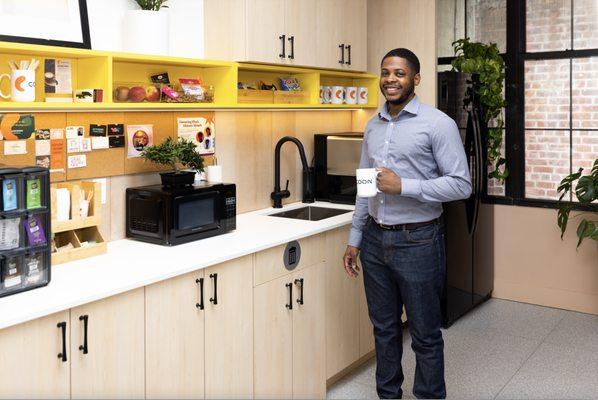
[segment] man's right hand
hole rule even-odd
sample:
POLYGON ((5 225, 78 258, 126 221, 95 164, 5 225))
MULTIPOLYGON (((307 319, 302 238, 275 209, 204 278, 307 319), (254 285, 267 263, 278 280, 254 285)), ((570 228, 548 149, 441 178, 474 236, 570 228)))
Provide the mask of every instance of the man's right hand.
POLYGON ((348 245, 344 254, 343 261, 344 267, 348 275, 354 278, 358 277, 358 272, 360 269, 357 264, 357 260, 359 252, 359 248, 348 245))

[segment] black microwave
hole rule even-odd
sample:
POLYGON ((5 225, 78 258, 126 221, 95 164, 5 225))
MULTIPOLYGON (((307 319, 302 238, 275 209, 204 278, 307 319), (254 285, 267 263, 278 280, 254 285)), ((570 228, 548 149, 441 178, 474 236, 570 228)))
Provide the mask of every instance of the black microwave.
POLYGON ((126 189, 126 236, 132 238, 152 243, 172 246, 225 233, 236 229, 236 188, 234 184, 221 183, 217 184, 202 183, 190 186, 178 187, 165 187, 158 185, 130 188, 126 189))

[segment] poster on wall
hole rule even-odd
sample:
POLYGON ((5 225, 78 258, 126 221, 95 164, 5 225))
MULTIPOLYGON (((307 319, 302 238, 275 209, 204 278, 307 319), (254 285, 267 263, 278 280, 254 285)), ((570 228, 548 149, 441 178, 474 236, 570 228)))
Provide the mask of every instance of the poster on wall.
POLYGON ((0 24, 0 40, 5 41, 48 45, 91 49, 91 45, 86 0, 62 0, 58 1, 24 0, 0 0, 0 14, 2 18, 2 24, 0 24))
POLYGON ((213 120, 202 117, 198 117, 194 118, 177 118, 177 128, 178 136, 194 142, 197 150, 202 155, 209 155, 215 153, 215 128, 213 120))
POLYGON ((127 129, 128 149, 127 153, 129 158, 140 157, 141 153, 145 147, 153 145, 153 125, 145 124, 147 125, 127 125, 127 129))

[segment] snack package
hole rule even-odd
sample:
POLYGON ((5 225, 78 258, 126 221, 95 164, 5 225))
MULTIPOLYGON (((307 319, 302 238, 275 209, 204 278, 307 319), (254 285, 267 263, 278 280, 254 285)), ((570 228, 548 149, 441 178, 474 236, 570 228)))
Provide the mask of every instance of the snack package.
POLYGON ((198 99, 203 99, 203 95, 204 91, 201 85, 201 81, 198 79, 180 78, 179 81, 184 93, 187 95, 198 97, 198 99))
POLYGON ((46 244, 46 239, 44 230, 40 219, 37 215, 33 215, 24 221, 24 225, 27 235, 30 246, 40 246, 46 244))
POLYGON ((6 179, 2 181, 3 208, 4 211, 9 211, 17 209, 17 194, 16 179, 6 179))
POLYGON ((26 203, 27 209, 41 208, 41 182, 39 178, 35 179, 28 179, 26 182, 26 203))
POLYGON ((180 96, 178 92, 177 93, 174 89, 167 85, 162 85, 161 88, 162 93, 169 98, 173 99, 177 99, 180 96))
POLYGON ((25 257, 25 279, 27 284, 33 284, 39 282, 41 278, 42 258, 42 253, 37 253, 39 254, 35 254, 25 257))
POLYGON ((7 258, 4 268, 2 272, 2 279, 5 288, 10 288, 20 286, 22 281, 22 271, 21 258, 17 257, 7 258))
POLYGON ((0 219, 0 250, 10 250, 19 247, 20 241, 20 233, 19 226, 20 218, 13 218, 11 219, 0 219))
POLYGON ((279 78, 282 90, 284 91, 288 91, 301 90, 301 88, 297 79, 293 77, 282 77, 284 78, 279 78))

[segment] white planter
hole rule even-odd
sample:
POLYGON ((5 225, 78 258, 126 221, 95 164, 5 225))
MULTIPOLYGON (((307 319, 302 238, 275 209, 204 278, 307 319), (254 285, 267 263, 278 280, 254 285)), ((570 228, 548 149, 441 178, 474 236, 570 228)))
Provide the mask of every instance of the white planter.
POLYGON ((128 10, 125 14, 123 21, 123 51, 144 54, 169 55, 169 16, 167 11, 163 10, 159 11, 137 10, 128 10))

